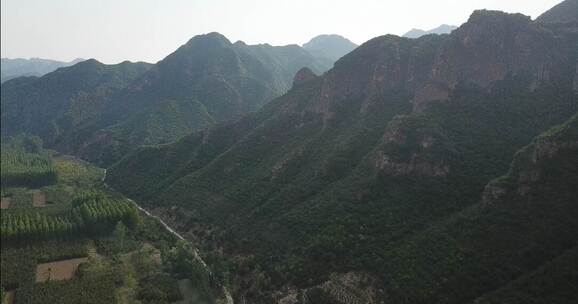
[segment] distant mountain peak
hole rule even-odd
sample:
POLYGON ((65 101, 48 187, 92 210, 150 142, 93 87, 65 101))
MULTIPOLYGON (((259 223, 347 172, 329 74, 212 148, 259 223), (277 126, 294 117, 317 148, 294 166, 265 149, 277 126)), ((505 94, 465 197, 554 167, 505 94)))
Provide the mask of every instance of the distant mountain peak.
POLYGON ((83 61, 82 60, 82 64, 104 64, 94 58, 91 58, 83 61))
POLYGON ((431 30, 424 30, 415 28, 409 31, 403 35, 403 37, 410 38, 418 38, 425 35, 432 34, 448 34, 452 32, 453 30, 457 29, 457 26, 445 24, 443 24, 431 30))
POLYGON ((332 39, 343 40, 349 41, 348 39, 340 35, 336 34, 320 34, 311 39, 309 42, 332 39))
POLYGON ((200 43, 204 45, 211 43, 217 45, 231 45, 232 43, 223 35, 217 32, 210 32, 210 33, 199 35, 197 35, 191 38, 185 45, 188 46, 192 46, 197 44, 200 43))
POLYGON ((357 45, 346 38, 342 36, 335 34, 322 34, 324 35, 319 35, 313 38, 308 42, 303 44, 303 48, 312 54, 318 57, 325 57, 331 60, 335 61, 351 51, 357 47, 357 45))
POLYGON ((51 72, 52 72, 61 67, 67 67, 83 61, 86 59, 77 58, 69 62, 58 61, 51 59, 46 59, 35 57, 27 59, 21 58, 1 58, 1 82, 14 78, 25 76, 35 76, 39 77, 51 72))
POLYGON ((101 67, 106 66, 107 65, 93 58, 92 58, 77 63, 68 67, 66 67, 67 69, 82 70, 88 70, 97 69, 101 67))

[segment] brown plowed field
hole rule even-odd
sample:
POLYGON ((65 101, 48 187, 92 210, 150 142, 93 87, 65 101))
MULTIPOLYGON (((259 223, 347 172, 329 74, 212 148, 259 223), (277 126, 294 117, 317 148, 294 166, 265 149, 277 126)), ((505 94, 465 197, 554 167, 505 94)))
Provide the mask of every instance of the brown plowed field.
POLYGON ((79 265, 87 261, 89 258, 76 258, 66 260, 47 263, 38 264, 36 272, 36 282, 45 282, 49 280, 67 280, 73 278, 77 270, 79 265))

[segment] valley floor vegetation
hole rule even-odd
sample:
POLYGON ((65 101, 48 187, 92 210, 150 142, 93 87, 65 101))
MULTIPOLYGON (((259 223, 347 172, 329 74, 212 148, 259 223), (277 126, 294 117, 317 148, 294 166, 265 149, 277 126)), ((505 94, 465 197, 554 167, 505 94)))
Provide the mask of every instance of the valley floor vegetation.
POLYGON ((23 135, 2 143, 2 209, 0 227, 1 242, 1 303, 193 303, 212 303, 222 297, 223 276, 210 271, 191 246, 166 230, 157 220, 141 214, 134 203, 108 188, 102 182, 104 171, 80 160, 43 149, 41 140, 35 136, 23 135))

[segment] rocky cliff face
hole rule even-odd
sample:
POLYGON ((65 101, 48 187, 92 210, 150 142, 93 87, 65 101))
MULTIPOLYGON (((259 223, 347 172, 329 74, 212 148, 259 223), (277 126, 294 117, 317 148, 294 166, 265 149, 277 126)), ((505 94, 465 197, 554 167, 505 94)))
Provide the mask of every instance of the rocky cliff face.
POLYGON ((576 115, 566 123, 539 136, 529 145, 520 150, 515 156, 510 170, 508 174, 489 183, 485 188, 482 199, 485 204, 493 204, 513 195, 530 201, 532 196, 544 191, 543 185, 552 182, 551 177, 554 173, 559 179, 561 173, 569 178, 574 178, 578 176, 577 158, 578 152, 578 115, 576 115))
POLYGON ((575 52, 564 45, 549 30, 533 22, 529 17, 519 14, 507 14, 502 12, 481 10, 474 12, 468 21, 452 33, 447 41, 439 50, 425 85, 416 91, 414 99, 415 109, 422 110, 430 100, 446 100, 456 86, 460 83, 472 84, 482 87, 487 87, 494 82, 509 77, 523 77, 527 79, 529 89, 533 89, 551 80, 561 73, 565 66, 575 58, 575 52))
POLYGON ((576 73, 574 68, 577 56, 578 35, 568 32, 568 26, 554 26, 533 22, 530 17, 519 14, 511 14, 495 11, 480 10, 473 13, 467 22, 449 35, 439 36, 426 36, 419 39, 409 39, 392 36, 377 37, 369 41, 336 62, 335 67, 323 77, 320 92, 305 109, 305 111, 323 114, 325 121, 334 117, 334 108, 351 103, 361 104, 360 111, 366 110, 371 103, 382 102, 381 96, 393 92, 404 92, 412 97, 414 110, 420 112, 433 100, 447 100, 454 90, 460 84, 474 86, 484 89, 490 89, 493 83, 509 78, 516 78, 524 80, 529 91, 556 82, 564 86, 573 84, 567 82, 568 75, 576 73))
POLYGON ((335 108, 345 106, 352 103, 358 104, 361 112, 365 111, 371 104, 388 102, 382 97, 390 92, 413 92, 425 83, 427 73, 431 68, 434 61, 435 51, 447 37, 439 36, 430 36, 415 40, 393 36, 382 36, 371 40, 336 62, 335 67, 323 77, 319 95, 306 106, 305 111, 322 114, 325 120, 334 117, 335 108))
POLYGON ((415 115, 410 116, 397 116, 390 122, 386 131, 383 137, 383 144, 379 149, 376 156, 375 165, 378 170, 379 174, 391 176, 429 176, 440 177, 447 176, 450 171, 450 160, 453 156, 451 144, 445 135, 441 132, 440 128, 426 118, 415 115))

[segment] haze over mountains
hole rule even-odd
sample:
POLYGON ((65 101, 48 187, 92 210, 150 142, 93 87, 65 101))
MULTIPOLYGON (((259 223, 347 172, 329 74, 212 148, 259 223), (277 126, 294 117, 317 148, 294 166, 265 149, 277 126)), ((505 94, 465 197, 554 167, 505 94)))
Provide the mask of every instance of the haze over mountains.
POLYGON ((448 34, 452 32, 454 30, 458 28, 457 26, 442 24, 440 26, 430 30, 413 29, 404 34, 403 37, 410 38, 418 38, 425 35, 432 34, 448 34))
POLYGON ((13 59, 5 58, 1 58, 0 71, 0 83, 14 78, 25 76, 41 76, 51 72, 59 68, 73 65, 84 60, 79 58, 69 62, 63 62, 54 60, 37 58, 26 59, 20 58, 13 59))
POLYGON ((572 303, 578 295, 578 212, 576 184, 578 169, 578 10, 572 10, 577 0, 567 0, 534 20, 524 15, 485 10, 474 11, 467 22, 447 35, 422 35, 414 31, 415 38, 384 35, 357 46, 339 35, 322 35, 303 45, 276 46, 233 43, 217 32, 196 36, 157 64, 126 62, 108 66, 91 59, 40 77, 17 78, 2 84, 2 137, 27 132, 39 135, 49 146, 108 167, 105 183, 149 208, 203 250, 221 253, 230 267, 229 286, 235 303, 452 303, 572 303))

